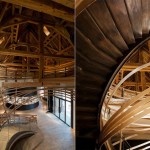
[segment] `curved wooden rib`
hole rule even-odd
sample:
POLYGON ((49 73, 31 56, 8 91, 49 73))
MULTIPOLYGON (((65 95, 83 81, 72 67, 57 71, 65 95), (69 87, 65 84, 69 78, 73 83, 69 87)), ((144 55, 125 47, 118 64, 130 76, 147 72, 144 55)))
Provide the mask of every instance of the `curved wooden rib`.
POLYGON ((109 98, 109 100, 108 100, 106 105, 108 105, 109 101, 115 93, 117 90, 122 84, 123 83, 130 77, 137 72, 149 66, 150 66, 150 62, 148 63, 147 63, 143 65, 138 67, 125 76, 116 86, 112 92, 109 98))
POLYGON ((99 137, 101 143, 103 143, 111 137, 118 132, 123 129, 130 124, 138 120, 142 117, 150 113, 150 103, 147 104, 143 106, 142 106, 140 110, 141 110, 140 114, 138 110, 137 114, 136 116, 134 112, 130 117, 131 118, 127 118, 126 121, 125 119, 123 123, 119 124, 118 125, 117 127, 109 132, 105 135, 101 136, 103 135, 101 133, 100 139, 99 137), (133 116, 134 114, 135 116, 135 117, 133 116))
POLYGON ((123 129, 130 124, 138 120, 142 117, 150 113, 150 96, 145 99, 144 99, 140 101, 138 100, 150 92, 150 88, 149 88, 144 91, 140 93, 136 96, 130 100, 128 101, 115 113, 113 115, 107 122, 102 130, 101 135, 99 138, 101 143, 103 143, 118 132, 123 129), (136 103, 135 104, 135 105, 132 104, 136 103), (132 105, 134 106, 131 106, 132 105))
POLYGON ((150 102, 150 97, 147 97, 147 98, 137 103, 132 107, 130 108, 126 111, 124 111, 116 118, 109 124, 109 128, 106 130, 105 128, 105 131, 101 131, 103 132, 101 133, 105 135, 107 131, 108 132, 117 126, 117 124, 121 123, 121 122, 125 120, 123 119, 130 117, 130 116, 135 114, 136 111, 137 113, 141 110, 141 106, 143 105, 147 106, 145 105, 150 102))
POLYGON ((102 132, 104 132, 108 127, 109 129, 109 126, 118 115, 121 115, 119 114, 123 112, 123 110, 124 110, 128 107, 134 103, 139 99, 146 95, 146 94, 150 93, 150 88, 147 89, 136 96, 127 102, 123 105, 122 106, 117 112, 113 114, 113 115, 107 122, 103 128, 102 132))

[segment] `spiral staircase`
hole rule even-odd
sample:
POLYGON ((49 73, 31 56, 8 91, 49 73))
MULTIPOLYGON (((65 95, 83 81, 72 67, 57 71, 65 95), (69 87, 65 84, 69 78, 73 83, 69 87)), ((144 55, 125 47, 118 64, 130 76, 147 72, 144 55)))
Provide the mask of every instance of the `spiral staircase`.
MULTIPOLYGON (((99 142, 100 128, 101 126, 99 118, 100 118, 101 114, 100 114, 103 102, 107 92, 114 78, 120 69, 126 61, 143 43, 149 39, 150 21, 150 0, 96 0, 94 1, 82 1, 77 5, 76 32, 76 48, 77 53, 76 55, 77 73, 76 86, 77 84, 76 113, 76 148, 79 150, 86 150, 99 149, 100 144, 99 142)), ((101 149, 105 149, 104 147, 101 149)))

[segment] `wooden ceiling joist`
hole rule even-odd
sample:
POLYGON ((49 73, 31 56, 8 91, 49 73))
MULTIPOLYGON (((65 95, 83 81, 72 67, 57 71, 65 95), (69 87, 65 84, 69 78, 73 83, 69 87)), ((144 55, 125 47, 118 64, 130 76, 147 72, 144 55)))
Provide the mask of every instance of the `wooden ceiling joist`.
POLYGON ((1 25, 0 27, 0 31, 1 30, 17 25, 19 25, 30 22, 31 21, 24 20, 22 21, 20 21, 13 23, 5 25, 1 25))
POLYGON ((63 5, 70 8, 74 9, 74 0, 52 0, 52 1, 63 5))
MULTIPOLYGON (((23 64, 15 63, 0 63, 0 66, 6 66, 4 67, 10 66, 23 67, 27 67, 27 64, 23 64)), ((30 67, 37 67, 37 65, 30 65, 30 67)))
POLYGON ((79 15, 83 10, 84 9, 89 5, 97 0, 76 0, 76 15, 79 15))
POLYGON ((50 14, 49 15, 64 19, 65 20, 69 20, 67 21, 73 22, 74 20, 74 14, 67 11, 68 10, 63 7, 61 8, 55 7, 57 6, 53 4, 49 1, 48 0, 45 4, 45 0, 43 3, 43 1, 35 0, 37 1, 31 0, 24 0, 26 1, 20 0, 22 1, 14 0, 1 0, 8 3, 10 3, 24 7, 37 11, 42 12, 46 14, 50 14))
POLYGON ((48 79, 48 82, 46 79, 42 79, 41 82, 25 82, 21 83, 23 82, 18 82, 14 83, 4 82, 2 83, 2 87, 6 88, 10 88, 21 87, 19 88, 24 87, 41 87, 46 86, 51 87, 49 86, 60 87, 74 87, 74 77, 70 78, 72 77, 68 77, 63 78, 58 78, 58 79, 56 78, 52 79, 48 79))
MULTIPOLYGON (((6 50, 2 49, 4 50, 0 49, 0 54, 3 55, 17 56, 26 57, 38 58, 41 56, 38 54, 29 52, 16 50, 15 51, 4 49, 6 50)), ((69 56, 55 55, 55 56, 47 54, 42 55, 47 58, 63 59, 67 59, 70 60, 71 59, 72 61, 73 57, 69 56)))

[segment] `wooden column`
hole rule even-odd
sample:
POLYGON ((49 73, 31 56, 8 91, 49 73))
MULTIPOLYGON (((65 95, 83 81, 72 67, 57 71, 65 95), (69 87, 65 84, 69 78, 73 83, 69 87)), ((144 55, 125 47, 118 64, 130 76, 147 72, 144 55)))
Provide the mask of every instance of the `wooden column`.
MULTIPOLYGON (((31 51, 30 50, 30 34, 28 30, 27 37, 27 52, 31 51)), ((27 72, 31 71, 30 70, 30 59, 31 58, 27 57, 27 72)))
POLYGON ((39 82, 41 82, 43 77, 44 62, 44 57, 43 56, 44 52, 43 43, 43 24, 42 13, 40 14, 41 16, 41 23, 39 25, 39 46, 40 50, 39 65, 39 82))

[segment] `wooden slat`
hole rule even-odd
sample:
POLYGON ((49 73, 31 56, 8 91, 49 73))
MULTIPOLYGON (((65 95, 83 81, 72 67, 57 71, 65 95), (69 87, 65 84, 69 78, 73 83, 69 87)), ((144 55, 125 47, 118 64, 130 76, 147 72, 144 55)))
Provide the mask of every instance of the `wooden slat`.
POLYGON ((106 0, 108 7, 110 10, 113 17, 113 19, 114 19, 118 29, 120 32, 122 36, 126 42, 127 44, 131 44, 135 42, 134 36, 133 33, 131 24, 129 19, 127 10, 125 5, 124 0, 106 0))
POLYGON ((91 4, 87 9, 94 19, 99 27, 100 27, 101 30, 110 41, 117 47, 121 50, 126 50, 127 48, 127 46, 125 42, 117 28, 117 26, 116 26, 110 13, 104 0, 100 0, 102 1, 97 1, 91 4))
POLYGON ((61 4, 67 7, 74 9, 74 5, 75 1, 73 0, 51 0, 57 3, 61 4))
MULTIPOLYGON (((124 122, 120 124, 117 125, 120 125, 116 127, 118 128, 113 129, 111 132, 107 133, 107 136, 106 134, 104 138, 104 135, 100 137, 100 141, 103 143, 104 142, 115 134, 119 131, 123 129, 130 124, 138 120, 144 116, 148 114, 149 114, 150 110, 150 104, 149 103, 143 106, 141 106, 141 110, 138 111, 136 116, 134 116, 129 119, 129 117, 126 121, 125 119, 124 122)), ((134 115, 134 114, 135 113, 131 114, 134 115)))
POLYGON ((10 88, 21 87, 19 88, 24 87, 41 87, 45 86, 52 87, 59 87, 57 88, 62 87, 74 87, 74 81, 75 81, 74 77, 64 77, 66 78, 62 78, 46 79, 42 79, 41 82, 19 82, 21 83, 17 82, 13 83, 4 82, 3 81, 2 86, 6 88, 10 88))
POLYGON ((122 107, 115 113, 113 115, 107 122, 104 127, 103 130, 104 132, 108 127, 109 129, 109 125, 111 122, 115 122, 113 121, 117 119, 116 118, 121 114, 119 113, 123 112, 123 110, 137 101, 137 99, 139 99, 145 95, 149 93, 150 93, 150 88, 149 88, 144 91, 140 93, 129 101, 122 105, 122 107))
MULTIPOLYGON (((144 146, 150 143, 150 141, 147 141, 141 144, 139 144, 130 148, 131 149, 126 149, 129 150, 133 150, 144 146)), ((144 148, 141 149, 144 150, 144 148)))
POLYGON ((77 16, 87 7, 92 3, 96 1, 97 0, 77 0, 75 1, 76 5, 75 3, 76 10, 76 14, 77 16))
POLYGON ((109 124, 109 128, 107 128, 107 131, 106 129, 104 133, 102 130, 102 134, 106 135, 104 134, 112 130, 116 127, 118 127, 116 126, 122 123, 126 120, 125 118, 129 119, 127 118, 129 118, 133 115, 136 115, 136 113, 140 112, 141 108, 141 106, 144 107, 148 106, 147 105, 147 103, 149 107, 150 97, 145 98, 147 99, 143 99, 143 100, 138 102, 133 106, 127 110, 123 112, 121 112, 120 116, 116 117, 116 119, 112 120, 114 121, 109 124))
POLYGON ((101 51, 95 47, 95 45, 89 40, 88 40, 78 29, 76 35, 77 43, 76 41, 77 45, 77 48, 81 50, 79 51, 83 53, 82 54, 88 58, 89 60, 101 63, 107 66, 110 66, 116 63, 115 60, 116 59, 114 59, 101 51), (110 63, 111 62, 113 63, 110 63))
POLYGON ((140 1, 142 2, 142 20, 143 18, 142 23, 142 31, 144 34, 148 34, 149 33, 150 25, 150 16, 149 18, 150 14, 149 12, 150 8, 150 1, 148 0, 146 0, 142 1, 144 0, 140 1))
POLYGON ((96 62, 90 61, 89 62, 88 58, 82 55, 80 55, 82 54, 78 52, 79 50, 77 52, 76 59, 77 57, 77 61, 78 59, 76 66, 77 64, 77 73, 78 71, 79 75, 82 70, 83 67, 83 70, 88 70, 89 68, 93 68, 93 71, 95 69, 101 71, 101 74, 105 76, 107 73, 111 73, 110 72, 109 68, 106 67, 102 64, 96 62), (88 67, 87 65, 88 63, 88 67))
MULTIPOLYGON (((138 134, 134 134, 130 136, 124 138, 124 140, 128 140, 134 137, 138 136, 138 134)), ((120 143, 120 141, 117 141, 113 143, 113 147, 114 146, 120 143)))
POLYGON ((129 16, 132 26, 133 31, 135 38, 140 38, 142 35, 142 13, 141 0, 125 0, 127 7, 129 15, 129 16))
MULTIPOLYGON (((16 56, 27 57, 38 58, 41 56, 38 54, 29 52, 16 50, 14 51, 9 50, 5 49, 0 49, 0 55, 5 55, 16 56)), ((63 59, 68 59, 69 60, 74 58, 70 56, 61 56, 63 55, 54 56, 47 54, 46 54, 43 56, 48 58, 63 59)))
POLYGON ((84 10, 77 18, 77 28, 88 38, 89 38, 96 47, 104 52, 109 55, 114 57, 115 58, 121 56, 122 56, 122 55, 121 51, 116 48, 105 36, 97 25, 95 21, 93 20, 91 16, 88 12, 89 11, 84 10), (86 27, 85 25, 86 23, 86 27))
POLYGON ((21 25, 22 24, 29 23, 31 21, 23 20, 24 21, 20 21, 13 23, 7 24, 9 23, 0 25, 0 30, 2 30, 16 25, 21 25))
POLYGON ((42 12, 56 17, 61 18, 65 20, 67 20, 73 22, 74 20, 74 16, 72 12, 67 11, 67 9, 61 8, 58 7, 50 2, 47 1, 46 3, 42 1, 26 0, 24 1, 20 0, 22 1, 14 0, 3 0, 3 1, 17 5, 31 9, 35 10, 36 11, 42 12))

